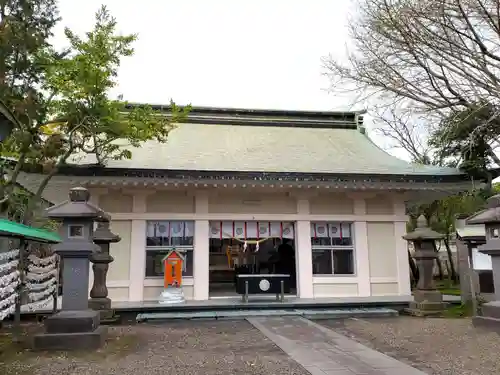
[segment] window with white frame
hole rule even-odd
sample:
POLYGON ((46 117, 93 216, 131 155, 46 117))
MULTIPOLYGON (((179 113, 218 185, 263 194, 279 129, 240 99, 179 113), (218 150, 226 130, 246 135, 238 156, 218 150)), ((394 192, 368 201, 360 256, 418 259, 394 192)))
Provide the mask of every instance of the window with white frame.
POLYGON ((160 277, 164 275, 164 268, 163 259, 170 251, 174 249, 180 252, 184 257, 183 271, 182 275, 185 277, 193 277, 194 225, 194 221, 147 221, 146 246, 146 264, 145 277, 160 277))
POLYGON ((343 222, 311 222, 311 229, 312 259, 313 275, 352 275, 355 273, 354 260, 354 248, 352 224, 343 222))

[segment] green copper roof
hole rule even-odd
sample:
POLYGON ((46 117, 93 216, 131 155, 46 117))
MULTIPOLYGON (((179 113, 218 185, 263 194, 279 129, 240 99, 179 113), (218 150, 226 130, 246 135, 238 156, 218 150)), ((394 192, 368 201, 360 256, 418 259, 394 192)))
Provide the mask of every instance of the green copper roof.
POLYGON ((60 243, 61 239, 58 234, 46 230, 40 229, 35 228, 14 222, 4 219, 0 219, 0 237, 6 237, 22 239, 39 242, 46 243, 60 243))
MULTIPOLYGON (((297 127, 266 125, 246 125, 183 123, 172 131, 166 144, 150 142, 144 144, 139 148, 131 148, 133 155, 132 160, 109 160, 105 166, 111 168, 173 170, 214 171, 309 173, 412 175, 422 175, 437 176, 462 174, 456 169, 411 164, 390 155, 378 147, 356 128, 340 127, 297 127)), ((79 158, 77 164, 95 163, 95 159, 87 156, 83 159, 79 158)))

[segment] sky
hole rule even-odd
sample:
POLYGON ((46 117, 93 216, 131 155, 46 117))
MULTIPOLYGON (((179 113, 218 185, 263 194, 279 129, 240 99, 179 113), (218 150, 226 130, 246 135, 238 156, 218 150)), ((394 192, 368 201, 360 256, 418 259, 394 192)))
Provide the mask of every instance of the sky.
POLYGON ((341 110, 352 109, 353 98, 336 96, 328 92, 329 82, 322 67, 321 58, 329 54, 341 59, 345 54, 348 36, 346 27, 348 16, 353 14, 351 0, 87 0, 83 1, 59 0, 60 13, 62 20, 56 30, 54 44, 61 47, 68 46, 62 30, 67 26, 81 35, 92 28, 95 13, 103 3, 117 20, 119 32, 125 34, 138 33, 134 55, 123 60, 119 71, 118 84, 111 95, 122 95, 126 101, 156 104, 168 104, 172 98, 179 105, 298 110, 341 110))

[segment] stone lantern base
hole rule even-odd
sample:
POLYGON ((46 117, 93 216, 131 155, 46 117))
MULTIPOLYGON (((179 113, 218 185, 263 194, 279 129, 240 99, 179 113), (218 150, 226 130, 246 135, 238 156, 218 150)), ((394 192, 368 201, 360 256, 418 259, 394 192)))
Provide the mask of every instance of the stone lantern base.
POLYGON ((111 308, 111 301, 109 298, 105 297, 103 298, 93 298, 89 299, 89 308, 93 309, 94 310, 106 310, 111 308))
POLYGON ((424 317, 425 316, 432 316, 441 315, 446 307, 446 303, 444 303, 441 292, 436 290, 416 290, 414 293, 414 301, 410 302, 410 306, 404 311, 411 315, 424 317))
POLYGON ((100 324, 110 324, 115 323, 119 321, 119 316, 116 315, 114 310, 111 307, 111 300, 106 297, 104 298, 95 298, 89 299, 89 308, 93 310, 98 311, 100 315, 100 324))
POLYGON ((45 333, 35 335, 33 339, 33 350, 74 350, 97 349, 103 346, 107 332, 107 327, 100 326, 99 312, 90 310, 82 310, 78 311, 62 311, 44 320, 45 333))
POLYGON ((481 307, 482 312, 482 316, 474 316, 472 319, 473 325, 476 327, 483 327, 496 332, 500 334, 500 301, 494 301, 483 304, 481 307))

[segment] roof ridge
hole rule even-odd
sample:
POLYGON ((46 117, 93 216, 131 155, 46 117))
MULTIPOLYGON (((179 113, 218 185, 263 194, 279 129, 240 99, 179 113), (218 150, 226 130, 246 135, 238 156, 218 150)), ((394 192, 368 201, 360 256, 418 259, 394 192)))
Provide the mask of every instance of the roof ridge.
MULTIPOLYGON (((200 107, 191 107, 186 119, 186 123, 253 126, 305 127, 308 128, 332 128, 357 129, 359 124, 359 118, 362 122, 362 115, 366 111, 314 111, 280 110, 248 109, 234 108, 200 107)), ((169 116, 171 107, 167 105, 157 105, 134 103, 128 103, 126 109, 132 109, 141 106, 148 106, 169 116)))

